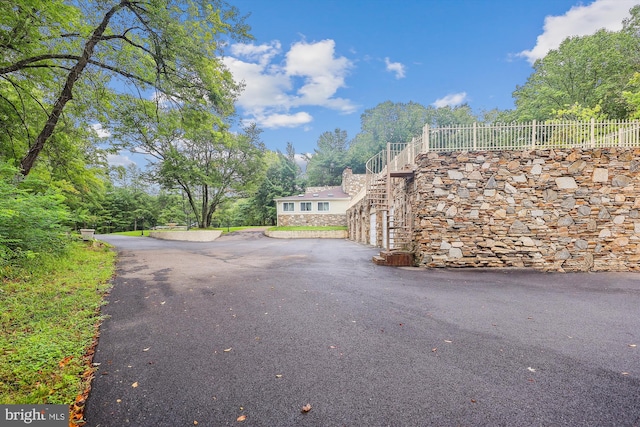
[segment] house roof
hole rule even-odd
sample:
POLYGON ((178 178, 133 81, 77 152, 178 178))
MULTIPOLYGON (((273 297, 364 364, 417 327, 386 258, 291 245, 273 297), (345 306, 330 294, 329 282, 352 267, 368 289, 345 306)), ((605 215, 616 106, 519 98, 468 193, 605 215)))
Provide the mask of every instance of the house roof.
POLYGON ((341 186, 337 186, 322 191, 311 193, 306 193, 299 195, 277 198, 274 200, 279 201, 307 200, 332 200, 339 199, 348 200, 352 197, 342 190, 341 186))

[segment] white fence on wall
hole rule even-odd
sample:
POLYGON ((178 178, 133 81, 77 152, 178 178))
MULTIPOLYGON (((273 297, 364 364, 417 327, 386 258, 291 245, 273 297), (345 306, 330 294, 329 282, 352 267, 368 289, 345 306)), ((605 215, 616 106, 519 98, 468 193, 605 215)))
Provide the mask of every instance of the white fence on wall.
POLYGON ((533 150, 587 148, 640 147, 640 120, 628 121, 620 120, 579 122, 575 121, 547 121, 541 122, 535 121, 525 123, 456 125, 443 127, 424 126, 422 135, 413 138, 410 142, 389 144, 388 148, 374 156, 367 162, 367 173, 379 174, 388 163, 392 170, 400 170, 406 165, 412 164, 416 154, 430 152, 521 150, 533 150))
POLYGON ((519 150, 583 148, 636 147, 640 147, 640 121, 619 121, 621 120, 579 122, 575 121, 548 121, 540 122, 534 121, 526 123, 498 124, 483 124, 461 125, 433 128, 426 126, 419 138, 423 152, 434 151, 442 152, 451 151, 519 150))
POLYGON ((587 122, 565 121, 552 121, 540 122, 534 121, 527 123, 495 124, 488 125, 478 124, 431 128, 426 127, 420 139, 422 151, 474 151, 497 150, 541 150, 555 148, 583 148, 636 147, 640 146, 640 121, 613 120, 600 122, 593 120, 587 122))

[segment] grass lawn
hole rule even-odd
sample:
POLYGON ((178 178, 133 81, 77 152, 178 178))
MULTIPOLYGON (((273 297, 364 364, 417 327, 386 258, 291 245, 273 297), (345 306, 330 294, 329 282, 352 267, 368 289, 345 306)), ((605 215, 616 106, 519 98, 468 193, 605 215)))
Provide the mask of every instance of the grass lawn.
POLYGON ((140 230, 136 231, 116 232, 111 234, 120 235, 133 236, 137 236, 140 237, 141 235, 148 236, 149 236, 149 230, 145 229, 145 230, 141 232, 140 230))
POLYGON ((72 412, 81 412, 94 370, 91 363, 98 327, 101 321, 100 308, 115 270, 116 253, 101 243, 75 242, 63 256, 55 257, 44 255, 27 268, 0 269, 0 365, 0 404, 69 404, 72 412))
POLYGON ((215 228, 215 230, 222 230, 224 234, 228 232, 230 233, 232 232, 255 228, 258 227, 263 227, 261 226, 240 226, 238 227, 223 227, 215 228))

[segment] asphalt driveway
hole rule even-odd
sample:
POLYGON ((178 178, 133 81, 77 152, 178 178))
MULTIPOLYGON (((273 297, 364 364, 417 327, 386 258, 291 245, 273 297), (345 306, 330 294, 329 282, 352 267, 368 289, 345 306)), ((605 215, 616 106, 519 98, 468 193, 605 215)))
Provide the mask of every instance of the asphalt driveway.
POLYGON ((375 266, 370 260, 377 250, 345 240, 271 240, 257 231, 227 235, 211 243, 170 242, 139 237, 97 236, 115 245, 120 252, 119 269, 108 301, 94 362, 100 363, 85 411, 89 426, 459 426, 640 426, 640 274, 549 274, 527 271, 424 270, 375 266))

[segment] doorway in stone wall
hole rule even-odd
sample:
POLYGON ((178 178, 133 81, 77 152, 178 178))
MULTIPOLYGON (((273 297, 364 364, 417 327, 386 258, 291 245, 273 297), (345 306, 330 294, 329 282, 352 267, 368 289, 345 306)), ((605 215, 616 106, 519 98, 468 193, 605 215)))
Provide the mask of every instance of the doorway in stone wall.
POLYGON ((377 246, 377 230, 376 211, 373 211, 370 215, 369 239, 369 243, 373 246, 377 246))

